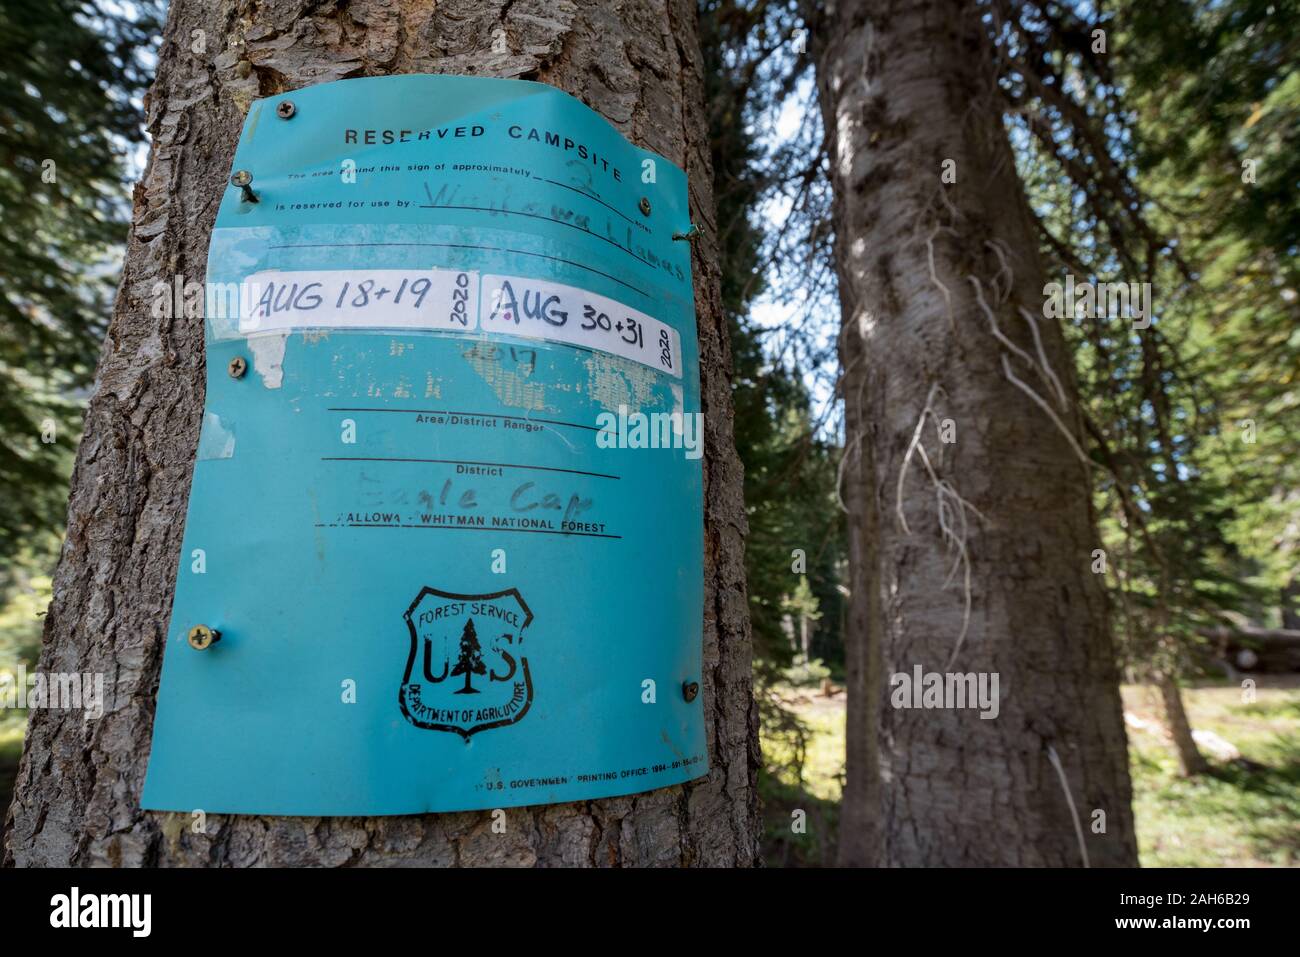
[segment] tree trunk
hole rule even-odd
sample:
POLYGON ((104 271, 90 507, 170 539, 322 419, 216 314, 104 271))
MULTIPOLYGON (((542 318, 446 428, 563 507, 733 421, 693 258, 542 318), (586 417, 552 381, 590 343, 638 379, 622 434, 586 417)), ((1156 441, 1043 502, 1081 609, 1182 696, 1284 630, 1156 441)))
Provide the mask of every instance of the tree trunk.
MULTIPOLYGON (((840 336, 840 365, 846 372, 842 385, 845 400, 846 468, 841 493, 848 511, 849 583, 850 591, 844 635, 846 679, 846 750, 845 787, 842 796, 837 864, 842 867, 864 867, 883 863, 881 811, 882 805, 882 781, 879 772, 879 710, 881 706, 880 631, 882 624, 882 608, 876 574, 879 558, 878 512, 874 503, 874 465, 868 425, 861 399, 867 380, 862 341, 858 336, 840 336)), ((840 296, 845 329, 854 308, 852 288, 841 281, 840 296)))
POLYGON ((1207 772, 1210 768, 1195 741, 1178 684, 1175 678, 1164 672, 1157 679, 1167 726, 1179 762, 1181 773, 1185 776, 1199 775, 1207 772))
POLYGON ((45 630, 41 670, 106 672, 106 715, 91 723, 53 711, 33 712, 10 819, 6 861, 19 865, 753 865, 757 851, 757 717, 750 686, 750 646, 743 567, 744 510, 728 388, 729 347, 720 301, 715 223, 695 8, 688 0, 632 0, 616 5, 584 0, 367 0, 323 5, 294 0, 214 4, 173 0, 147 113, 153 148, 144 181, 135 188, 134 231, 73 478, 67 533, 45 630), (693 260, 705 423, 705 587, 703 692, 712 771, 701 782, 623 798, 511 810, 506 834, 493 834, 485 812, 381 818, 208 817, 206 835, 189 832, 189 816, 144 812, 138 807, 203 401, 204 359, 202 319, 152 320, 149 293, 156 281, 202 281, 210 233, 249 100, 333 79, 401 73, 455 73, 536 79, 571 93, 605 116, 631 140, 668 157, 689 173, 693 221, 702 227, 693 260))
POLYGON ((1300 630, 1300 577, 1292 577, 1281 591, 1281 628, 1287 630, 1300 630))
POLYGON ((1025 198, 1002 123, 992 55, 977 8, 968 0, 840 0, 811 31, 831 160, 843 329, 841 344, 848 463, 843 491, 851 520, 850 725, 841 861, 903 865, 1135 865, 1125 733, 1103 585, 1089 570, 1096 539, 1070 360, 1058 323, 1044 319, 1044 279, 1025 198), (998 674, 1000 701, 997 717, 983 720, 977 707, 896 708, 890 678, 922 671, 998 674))

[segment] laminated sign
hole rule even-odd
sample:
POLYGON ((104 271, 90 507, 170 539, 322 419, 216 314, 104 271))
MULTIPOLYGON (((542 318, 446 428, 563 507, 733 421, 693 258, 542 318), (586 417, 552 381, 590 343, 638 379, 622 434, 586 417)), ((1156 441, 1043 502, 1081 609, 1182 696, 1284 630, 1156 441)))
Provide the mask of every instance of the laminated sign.
POLYGON ((164 308, 205 311, 207 360, 206 402, 163 665, 143 806, 149 809, 283 815, 384 815, 542 804, 627 794, 684 782, 708 771, 702 709, 702 440, 686 175, 662 157, 632 146, 591 109, 549 86, 522 81, 408 76, 334 82, 252 104, 212 236, 206 286, 157 290, 164 308))

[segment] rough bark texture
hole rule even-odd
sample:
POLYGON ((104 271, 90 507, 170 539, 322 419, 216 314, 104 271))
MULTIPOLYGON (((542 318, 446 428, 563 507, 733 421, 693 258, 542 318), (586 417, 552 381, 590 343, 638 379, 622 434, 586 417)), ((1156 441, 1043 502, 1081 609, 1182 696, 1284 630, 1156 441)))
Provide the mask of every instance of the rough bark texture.
POLYGON ((147 115, 154 146, 145 176, 135 191, 134 224, 122 283, 73 479, 67 533, 45 630, 41 670, 105 672, 106 716, 95 722, 53 711, 33 713, 11 813, 6 862, 19 865, 538 865, 752 865, 757 853, 757 720, 750 687, 750 647, 743 573, 744 515, 728 388, 729 350, 719 298, 716 234, 695 9, 689 0, 442 0, 242 0, 220 3, 173 0, 147 115), (625 798, 508 811, 506 834, 493 834, 487 813, 351 819, 208 817, 206 834, 190 833, 190 816, 142 812, 138 804, 150 742, 155 697, 203 403, 204 350, 202 320, 150 318, 149 301, 155 281, 203 281, 209 236, 250 99, 335 79, 400 72, 476 74, 542 80, 574 95, 605 116, 632 141, 664 154, 689 173, 693 219, 703 229, 694 257, 705 423, 705 597, 703 689, 712 772, 698 783, 625 798), (192 52, 201 37, 208 52, 192 52))
POLYGON ((992 58, 975 5, 967 0, 840 0, 812 31, 831 154, 844 330, 842 347, 849 458, 844 494, 853 518, 850 689, 862 702, 851 712, 844 862, 898 865, 1080 865, 1083 861, 1076 820, 1092 866, 1136 864, 1125 736, 1104 594, 1089 565, 1095 541, 1088 472, 1070 442, 1082 442, 1069 356, 1059 326, 1043 318, 1043 272, 993 87, 992 58), (994 672, 1000 674, 1001 714, 982 721, 976 709, 896 710, 886 683, 894 672, 911 673, 916 664, 928 672, 994 672), (1062 428, 1008 376, 1008 371, 1050 404, 1062 428), (965 561, 969 561, 970 627, 954 659, 965 617, 965 561), (851 831, 877 815, 880 840, 851 831), (920 449, 907 456, 928 400, 931 408, 919 432, 920 449), (895 513, 899 479, 905 469, 902 518, 895 513), (955 161, 955 184, 940 181, 948 159, 955 161), (1097 809, 1105 812, 1105 834, 1092 830, 1097 809), (1021 309, 1036 317, 1041 350, 1021 309), (1045 361, 1061 384, 1034 370, 1045 361), (879 764, 868 763, 879 733, 879 764), (955 433, 955 443, 942 440, 941 426, 955 433))

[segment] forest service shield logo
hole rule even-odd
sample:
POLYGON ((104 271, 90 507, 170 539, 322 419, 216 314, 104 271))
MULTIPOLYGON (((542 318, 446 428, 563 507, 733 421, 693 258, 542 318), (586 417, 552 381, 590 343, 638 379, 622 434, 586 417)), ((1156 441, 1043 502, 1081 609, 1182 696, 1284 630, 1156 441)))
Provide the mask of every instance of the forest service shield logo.
POLYGON ((522 719, 531 705, 533 690, 528 661, 522 650, 523 634, 533 615, 516 588, 489 594, 460 594, 424 587, 404 615, 410 636, 410 648, 398 700, 405 719, 421 729, 456 732, 466 740, 479 731, 511 725, 522 719))

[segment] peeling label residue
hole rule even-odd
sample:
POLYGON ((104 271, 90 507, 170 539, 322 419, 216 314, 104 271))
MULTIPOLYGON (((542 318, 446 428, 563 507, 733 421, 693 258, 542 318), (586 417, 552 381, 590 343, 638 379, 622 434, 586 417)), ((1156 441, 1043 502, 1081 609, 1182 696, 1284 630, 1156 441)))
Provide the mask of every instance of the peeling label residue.
POLYGON ((236 441, 233 423, 223 423, 221 417, 211 412, 205 412, 201 430, 197 458, 203 460, 229 459, 233 457, 236 441))
MULTIPOLYGON (((630 412, 636 412, 646 405, 658 405, 661 401, 655 390, 658 378, 653 370, 633 362, 594 352, 585 364, 588 371, 588 390, 591 397, 607 411, 617 412, 622 405, 630 412)), ((681 391, 680 387, 674 387, 678 395, 681 391)))
POLYGON ((251 336, 246 340, 253 357, 254 370, 261 376, 263 384, 267 389, 280 389, 283 379, 283 361, 289 334, 274 334, 270 335, 251 336))
MULTIPOLYGON (((530 381, 528 376, 513 369, 505 369, 496 356, 471 350, 464 354, 466 360, 474 371, 492 388, 501 402, 507 406, 528 410, 541 411, 546 409, 544 384, 537 381, 530 381)), ((647 369, 645 374, 653 380, 655 374, 647 369)))
POLYGON ((682 435, 685 411, 684 396, 684 390, 682 386, 677 384, 670 384, 670 388, 673 398, 673 407, 671 415, 672 428, 675 435, 682 435))

